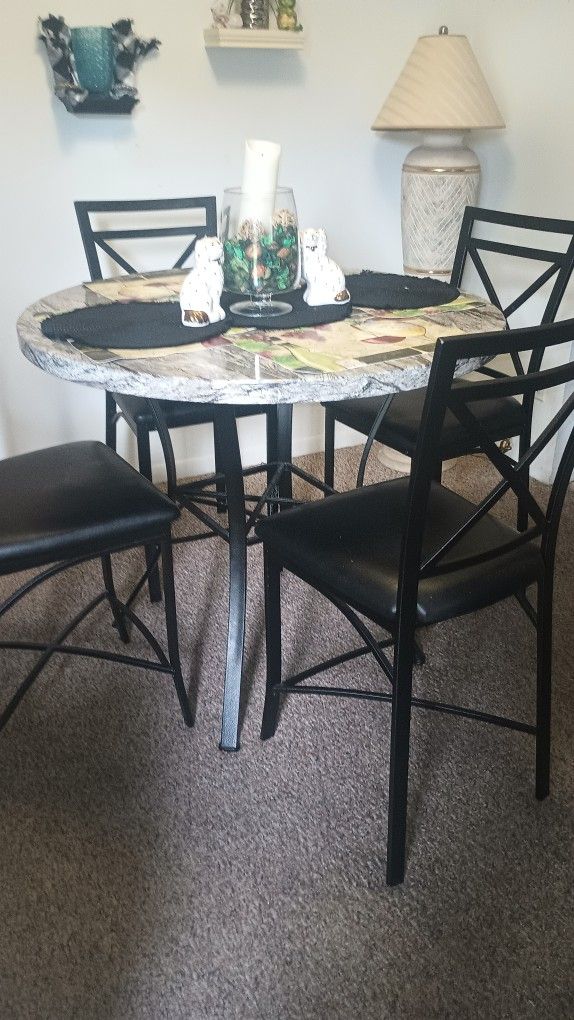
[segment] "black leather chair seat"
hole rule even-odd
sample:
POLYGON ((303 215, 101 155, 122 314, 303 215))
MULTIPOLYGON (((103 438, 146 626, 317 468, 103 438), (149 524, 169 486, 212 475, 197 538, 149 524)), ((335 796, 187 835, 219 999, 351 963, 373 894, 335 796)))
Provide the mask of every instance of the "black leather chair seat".
MULTIPOLYGON (((387 444, 408 456, 413 456, 418 436, 426 392, 424 388, 398 394, 394 396, 376 436, 377 441, 387 444)), ((472 409, 480 423, 486 427, 490 438, 496 441, 520 434, 528 421, 520 402, 514 398, 499 398, 475 402, 472 409)), ((337 420, 365 435, 369 434, 372 424, 384 398, 380 396, 360 399, 332 402, 328 405, 333 411, 337 420)), ((441 460, 472 452, 474 448, 470 442, 468 435, 453 414, 447 410, 444 423, 441 442, 441 460)), ((458 380, 454 387, 464 385, 464 380, 458 380)))
MULTIPOLYGON (((159 404, 168 428, 174 428, 213 422, 214 405, 182 401, 158 400, 159 404)), ((155 419, 149 407, 148 401, 142 397, 114 393, 113 396, 116 403, 133 427, 139 427, 152 431, 156 429, 155 419)), ((243 405, 233 408, 237 417, 244 417, 258 415, 265 412, 267 408, 260 405, 247 406, 243 405)))
POLYGON ((0 461, 0 573, 5 574, 62 560, 85 556, 96 556, 103 552, 156 539, 164 531, 168 535, 171 522, 180 515, 176 505, 103 443, 87 441, 54 447, 0 461))
MULTIPOLYGON (((392 628, 395 617, 399 561, 406 506, 409 478, 400 478, 386 483, 360 488, 278 514, 262 520, 255 529, 271 552, 275 551, 280 562, 310 584, 337 596, 375 621, 392 628)), ((418 625, 426 625, 476 610, 504 598, 525 587, 538 577, 542 564, 540 550, 531 544, 490 561, 420 581, 417 610, 418 625)), ((432 484, 423 547, 424 555, 437 549, 472 512, 474 504, 436 483, 432 484)), ((514 529, 487 514, 444 559, 445 564, 495 548, 518 534, 514 529)))

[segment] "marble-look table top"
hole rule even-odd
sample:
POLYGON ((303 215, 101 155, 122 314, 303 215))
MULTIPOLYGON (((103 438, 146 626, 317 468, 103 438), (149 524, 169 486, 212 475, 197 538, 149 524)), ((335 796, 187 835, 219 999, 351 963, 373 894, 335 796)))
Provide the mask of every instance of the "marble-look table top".
MULTIPOLYGON (((114 351, 83 347, 71 341, 54 341, 41 334, 41 321, 49 315, 112 300, 141 299, 142 277, 123 277, 113 281, 77 286, 38 300, 21 315, 17 327, 21 350, 29 361, 50 374, 97 388, 140 396, 209 403, 254 404, 313 402, 373 396, 426 386, 436 338, 457 334, 501 330, 506 326, 502 312, 482 298, 464 295, 448 305, 402 312, 355 308, 348 319, 319 327, 284 330, 233 329, 221 337, 180 347, 141 351, 114 351)), ((154 300, 175 300, 181 276, 144 277, 148 296, 154 300)), ((478 367, 476 362, 459 364, 459 374, 478 367)))

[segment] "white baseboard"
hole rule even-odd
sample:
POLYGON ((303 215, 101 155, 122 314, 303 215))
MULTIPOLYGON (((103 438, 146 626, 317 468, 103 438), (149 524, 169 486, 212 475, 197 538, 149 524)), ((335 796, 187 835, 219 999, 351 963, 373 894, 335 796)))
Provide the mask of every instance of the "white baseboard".
MULTIPOLYGON (((179 477, 194 477, 210 473, 214 470, 214 462, 213 455, 208 449, 193 455, 177 457, 177 469, 179 477)), ((242 463, 245 468, 259 463, 263 463, 265 459, 265 450, 261 443, 254 442, 241 442, 242 463)), ((324 436, 319 434, 306 437, 303 441, 299 440, 293 447, 293 457, 301 456, 323 451, 324 436)), ((163 458, 157 455, 153 457, 152 464, 154 479, 165 480, 166 473, 163 458)))
MULTIPOLYGON (((172 438, 179 478, 194 477, 211 473, 214 469, 213 434, 210 424, 172 431, 172 438)), ((297 405, 294 409, 293 432, 293 456, 297 457, 324 451, 324 422, 322 409, 316 405, 297 405)), ((244 467, 264 462, 266 457, 265 424, 263 415, 238 420, 238 433, 244 467)), ((137 454, 134 436, 128 428, 120 426, 118 433, 118 452, 133 465, 137 467, 137 454)), ((166 471, 160 442, 156 434, 151 435, 151 451, 154 481, 165 481, 166 471)), ((356 446, 363 441, 360 435, 343 426, 338 425, 336 431, 336 447, 356 446)))

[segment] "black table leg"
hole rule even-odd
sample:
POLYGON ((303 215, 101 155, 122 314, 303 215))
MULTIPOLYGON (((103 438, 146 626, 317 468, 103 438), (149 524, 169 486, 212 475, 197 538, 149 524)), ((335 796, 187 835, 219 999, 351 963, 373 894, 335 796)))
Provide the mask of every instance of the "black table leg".
MULTIPOLYGON (((214 413, 214 424, 218 471, 224 475, 228 522, 229 564, 229 604, 227 650, 221 728, 220 749, 228 751, 239 750, 239 726, 245 631, 247 568, 247 533, 243 474, 235 414, 232 406, 219 405, 214 413)), ((277 463, 286 465, 277 484, 277 496, 292 499, 291 449, 292 405, 279 405, 270 409, 267 416, 267 455, 269 463, 268 480, 275 474, 277 463)), ((156 401, 150 400, 166 459, 168 475, 168 493, 176 499, 177 489, 173 451, 168 431, 156 401)))
POLYGON ((281 476, 279 487, 279 496, 288 499, 292 499, 292 476, 290 468, 292 460, 292 423, 293 407, 289 404, 279 404, 276 409, 277 413, 277 460, 287 466, 281 476))
POLYGON ((239 718, 245 631, 247 560, 245 504, 242 468, 235 415, 232 406, 220 405, 215 412, 214 427, 218 438, 219 466, 225 477, 227 501, 229 540, 229 606, 227 652, 223 702, 220 748, 227 751, 239 750, 239 718))
MULTIPOLYGON (((292 499, 292 477, 290 467, 292 456, 292 404, 280 404, 269 409, 267 413, 267 482, 270 484, 276 471, 277 464, 284 464, 288 466, 282 472, 278 485, 275 489, 275 494, 288 499, 292 499)), ((269 503, 269 513, 275 513, 279 508, 279 504, 269 503)))

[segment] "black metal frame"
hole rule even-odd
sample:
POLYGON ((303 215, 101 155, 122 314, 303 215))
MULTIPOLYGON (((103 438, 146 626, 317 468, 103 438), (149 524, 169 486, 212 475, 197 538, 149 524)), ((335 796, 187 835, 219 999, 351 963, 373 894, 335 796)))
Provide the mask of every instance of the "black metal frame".
POLYGON ((74 205, 91 280, 99 280, 103 278, 98 249, 108 255, 126 273, 138 273, 137 269, 132 265, 107 242, 111 240, 137 239, 142 240, 164 237, 186 237, 190 239, 172 268, 181 270, 193 252, 197 238, 217 235, 217 223, 216 200, 214 196, 204 196, 169 199, 102 201, 75 201, 74 205), (123 229, 110 228, 95 230, 92 226, 91 215, 101 213, 125 213, 164 212, 194 209, 205 210, 205 224, 162 227, 150 227, 123 229))
MULTIPOLYGON (((556 277, 540 322, 545 325, 554 322, 574 268, 574 221, 508 213, 468 206, 465 210, 458 240, 450 283, 460 288, 468 258, 473 263, 489 300, 501 310, 507 320, 550 280, 556 277), (481 258, 481 252, 491 252, 549 264, 536 280, 505 307, 481 258), (523 229, 570 236, 570 241, 565 252, 513 243, 493 241, 472 235, 477 224, 493 224, 515 230, 523 229)), ((380 410, 374 418, 368 433, 357 478, 357 487, 363 484, 365 467, 373 442, 380 441, 395 446, 390 437, 377 437, 392 399, 392 395, 382 399, 380 410)), ((336 409, 332 404, 325 403, 325 480, 330 486, 334 486, 334 464, 336 409)), ((522 431, 515 433, 519 438, 519 457, 529 447, 533 406, 530 397, 525 397, 526 423, 522 431)), ((464 455, 476 452, 461 436, 461 448, 455 455, 464 455)), ((541 364, 544 350, 532 352, 532 367, 541 364)), ((519 358, 513 358, 514 369, 518 375, 525 370, 519 358)), ((499 377, 505 374, 489 368, 481 368, 484 374, 499 377)), ((435 479, 441 480, 441 463, 439 459, 435 469, 435 479)), ((525 517, 522 509, 519 505, 519 526, 525 526, 525 517)), ((413 450, 397 447, 401 453, 410 456, 413 450)))
MULTIPOLYGON (((101 555, 104 590, 98 594, 72 618, 54 639, 46 642, 35 642, 24 640, 0 640, 0 648, 36 651, 41 654, 0 714, 0 731, 3 729, 26 694, 54 654, 74 655, 114 662, 163 674, 172 678, 185 724, 192 727, 193 717, 182 674, 179 650, 171 541, 169 532, 157 536, 159 545, 154 554, 153 567, 161 554, 167 645, 167 654, 149 629, 131 608, 134 599, 145 583, 149 574, 149 568, 124 602, 118 596, 112 574, 111 553, 139 547, 140 543, 119 547, 101 555), (125 645, 130 641, 128 624, 135 626, 146 640, 157 660, 131 656, 101 649, 68 644, 66 640, 83 620, 104 601, 108 602, 117 634, 125 645)), ((86 556, 51 565, 24 583, 0 605, 0 618, 38 586, 65 570, 91 560, 95 556, 86 556)))
POLYGON ((220 749, 227 751, 239 751, 243 671, 247 577, 247 548, 261 540, 252 532, 262 513, 274 513, 296 504, 292 492, 293 474, 326 494, 334 492, 321 481, 291 462, 292 404, 276 405, 270 418, 272 427, 268 433, 268 462, 244 469, 242 465, 234 407, 225 405, 214 406, 214 434, 221 450, 221 471, 207 478, 187 484, 178 484, 170 436, 159 402, 150 399, 149 403, 154 416, 166 463, 168 495, 205 525, 206 531, 174 538, 174 544, 218 536, 229 544, 229 601, 226 664, 221 723, 220 749), (263 472, 267 475, 267 485, 261 494, 255 496, 245 495, 244 478, 263 472), (219 508, 222 494, 225 500, 228 521, 227 528, 205 508, 219 508))
MULTIPOLYGON (((99 257, 99 250, 112 258, 121 269, 130 274, 139 271, 112 247, 108 241, 127 239, 144 240, 166 237, 184 237, 189 239, 183 251, 172 268, 181 269, 193 253, 196 241, 201 237, 217 235, 217 219, 216 200, 214 196, 168 199, 104 201, 76 201, 74 204, 91 280, 102 280, 102 270, 99 257), (181 211, 194 209, 205 210, 205 224, 162 227, 146 227, 126 229, 107 228, 97 230, 92 227, 92 215, 106 213, 110 214, 181 211)), ((118 419, 123 418, 136 436, 139 471, 153 481, 150 444, 150 431, 155 431, 155 425, 150 429, 134 418, 123 405, 122 395, 106 392, 106 413, 105 436, 106 445, 116 450, 116 428, 118 419)), ((178 428, 205 423, 214 425, 214 404, 189 404, 189 421, 178 420, 178 428)), ((149 589, 151 601, 160 601, 161 587, 158 570, 153 568, 153 548, 146 550, 146 562, 149 569, 149 589)), ((253 415, 266 413, 268 437, 272 447, 276 427, 273 422, 274 408, 253 406, 253 415)), ((216 474, 221 475, 224 439, 215 435, 215 456, 216 474)), ((225 511, 225 500, 222 485, 219 481, 218 498, 218 510, 225 511)), ((169 428, 175 427, 167 411, 162 417, 169 428)), ((236 407, 236 414, 246 416, 250 409, 236 407)))
POLYGON ((531 351, 528 368, 516 377, 498 377, 453 388, 457 361, 468 358, 487 358, 501 353, 500 332, 442 339, 437 342, 409 485, 408 505, 397 579, 397 609, 393 627, 381 619, 371 619, 392 632, 389 642, 377 643, 352 607, 340 601, 336 592, 312 585, 342 611, 366 644, 347 657, 373 652, 392 688, 389 694, 356 689, 298 685, 309 677, 346 659, 342 655, 281 681, 280 577, 283 566, 297 574, 297 566, 266 547, 265 551, 267 682, 261 737, 267 740, 276 730, 280 697, 294 692, 381 700, 391 703, 391 731, 387 865, 387 881, 390 886, 404 881, 410 724, 412 706, 468 717, 536 736, 536 797, 543 800, 550 791, 550 747, 553 583, 556 540, 562 506, 574 466, 574 427, 565 446, 544 512, 529 489, 529 467, 574 411, 574 393, 567 397, 558 413, 515 462, 501 452, 472 413, 473 402, 491 397, 520 395, 531 400, 539 391, 574 382, 574 362, 541 371, 536 351, 574 339, 574 319, 561 323, 505 332, 502 352, 517 357, 531 351), (537 630, 537 691, 535 724, 412 696, 412 676, 417 620, 417 593, 420 579, 486 561, 533 542, 540 542, 541 567, 537 582, 537 605, 533 607, 521 589, 514 595, 537 630), (428 501, 435 470, 436 451, 446 410, 450 409, 500 473, 501 481, 475 508, 463 526, 424 560, 422 550, 428 501), (533 523, 505 544, 466 560, 444 562, 444 556, 510 491, 533 523), (393 645, 394 654, 392 663, 384 654, 384 646, 393 645))

